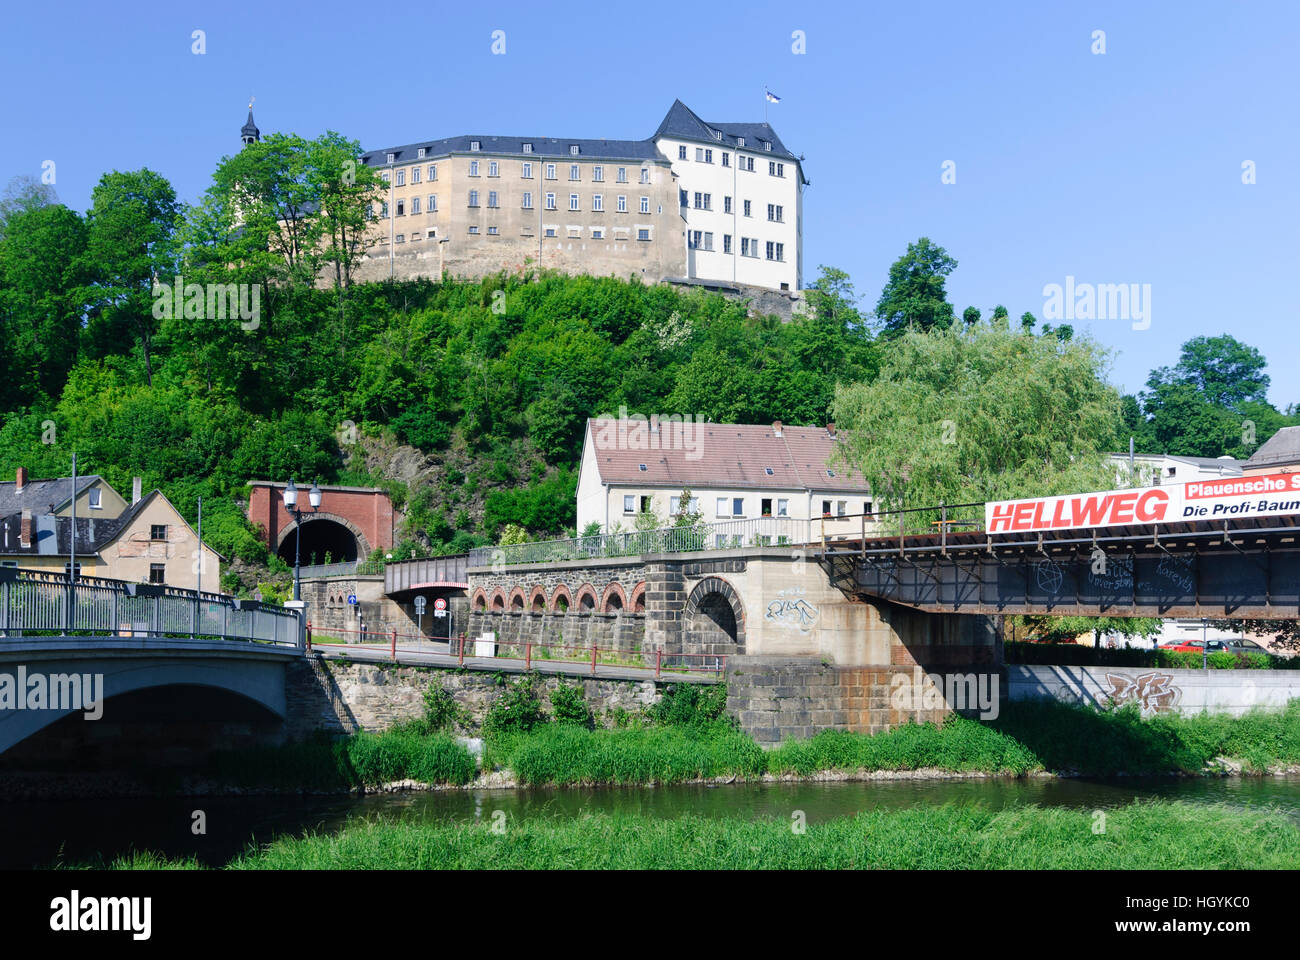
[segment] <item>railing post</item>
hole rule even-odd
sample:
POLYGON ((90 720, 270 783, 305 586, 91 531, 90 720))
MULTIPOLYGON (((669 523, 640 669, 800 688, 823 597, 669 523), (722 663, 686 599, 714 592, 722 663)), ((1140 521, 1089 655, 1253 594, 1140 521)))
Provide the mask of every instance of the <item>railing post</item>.
POLYGON ((152 613, 152 634, 157 637, 161 632, 161 596, 157 595, 153 596, 152 613))
POLYGON ((459 665, 463 667, 464 659, 464 655, 465 635, 461 634, 459 637, 459 665))
POLYGON ((528 640, 525 645, 525 665, 526 671, 531 669, 531 650, 532 642, 528 640))
POLYGON ((391 659, 396 662, 396 654, 397 632, 394 628, 391 632, 391 659))
POLYGON ((662 653, 662 648, 656 649, 656 659, 655 674, 656 678, 661 677, 662 653))
POLYGON ((592 648, 591 671, 591 675, 594 676, 596 672, 597 654, 597 647, 595 643, 593 643, 592 648))
POLYGON ((0 636, 7 636, 9 627, 10 591, 10 582, 6 580, 0 583, 0 636))
POLYGON ((305 625, 305 641, 306 653, 312 653, 312 623, 310 619, 307 619, 305 625))
POLYGON ((221 637, 224 641, 228 632, 228 616, 230 608, 229 601, 224 600, 221 604, 221 637))

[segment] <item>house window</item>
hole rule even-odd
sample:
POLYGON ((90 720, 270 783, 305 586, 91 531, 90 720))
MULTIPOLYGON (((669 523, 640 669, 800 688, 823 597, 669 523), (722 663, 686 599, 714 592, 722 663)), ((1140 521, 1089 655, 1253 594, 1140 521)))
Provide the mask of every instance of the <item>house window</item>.
POLYGON ((533 175, 532 170, 532 162, 523 162, 521 165, 521 177, 531 179, 533 175))
POLYGON ((396 215, 400 217, 405 215, 405 200, 398 200, 396 208, 396 215))
POLYGON ((428 197, 427 212, 432 213, 437 213, 437 195, 429 195, 428 197))
POLYGON ((488 208, 497 208, 499 207, 497 191, 490 191, 488 194, 488 208))
POLYGON ((630 514, 635 512, 635 495, 624 495, 623 500, 623 512, 626 514, 630 514))
POLYGON ((733 212, 732 201, 732 197, 728 196, 724 196, 724 214, 730 214, 733 212))
POLYGON ((650 234, 650 230, 647 228, 638 228, 637 237, 637 241, 648 241, 651 239, 650 234))
POLYGON ((864 506, 863 511, 866 516, 873 516, 873 502, 869 500, 866 501, 864 501, 864 506))
POLYGON ((548 192, 545 196, 545 209, 550 210, 556 210, 556 194, 548 192))
POLYGON ((599 227, 592 227, 592 239, 604 239, 604 232, 603 228, 599 227))
POLYGON ((774 252, 775 246, 774 242, 768 241, 765 246, 767 260, 775 260, 774 252))
POLYGON ((737 144, 739 147, 743 147, 747 144, 744 137, 737 137, 737 144))
POLYGON ((599 165, 593 167, 592 177, 594 181, 603 181, 603 167, 599 165))
POLYGON ((405 238, 404 234, 396 234, 394 239, 394 243, 401 243, 405 242, 405 238))
POLYGON ((751 206, 751 200, 743 200, 743 214, 745 217, 749 217, 752 215, 751 206))
POLYGON ((723 497, 718 497, 716 501, 716 517, 722 517, 730 515, 730 503, 729 498, 723 497))
POLYGON ((421 171, 419 167, 413 167, 411 170, 411 183, 416 184, 420 183, 420 177, 421 171))
POLYGON ((391 164, 395 162, 395 153, 387 153, 387 163, 391 164))
MULTIPOLYGON (((65 576, 71 576, 80 577, 81 575, 82 565, 79 563, 75 565, 75 572, 72 565, 65 563, 64 566, 65 576)), ((16 562, 11 565, 17 566, 16 562)))
POLYGON ((389 206, 387 202, 382 202, 381 207, 381 218, 388 218, 390 214, 389 213, 389 206))
POLYGON ((468 228, 468 233, 472 235, 479 235, 479 225, 470 225, 468 228))
POLYGON ((476 140, 472 140, 470 143, 470 151, 476 151, 480 150, 480 141, 476 140))
POLYGON ((470 162, 469 169, 469 176, 475 177, 479 176, 479 163, 476 159, 470 162))
POLYGON ((723 167, 730 167, 730 154, 724 151, 721 155, 721 163, 723 167))
POLYGON ((149 582, 152 584, 165 584, 165 564, 155 563, 151 563, 149 573, 149 582))
POLYGON ((593 197, 593 202, 592 211, 603 211, 603 195, 595 194, 593 197))
POLYGON ((499 234, 498 227, 494 226, 489 226, 487 231, 489 235, 493 235, 494 236, 499 234))
POLYGON ((824 500, 822 503, 822 513, 823 517, 831 517, 831 512, 832 502, 829 500, 824 500))
POLYGON ((428 168, 428 180, 433 181, 437 180, 437 164, 431 164, 428 168))
POLYGON ((479 195, 477 190, 470 190, 468 198, 468 206, 473 207, 479 206, 479 195))
POLYGON ((775 251, 775 255, 773 259, 777 261, 784 261, 783 250, 783 243, 778 242, 774 244, 775 251))
POLYGON ((744 515, 744 501, 743 497, 737 497, 732 499, 732 510, 733 516, 739 517, 744 515))
POLYGON ((546 166, 546 179, 551 180, 556 179, 556 164, 552 163, 548 163, 546 166))
POLYGON ((640 512, 647 513, 652 510, 652 496, 648 495, 640 496, 640 512))
POLYGON ((649 198, 644 196, 640 198, 640 206, 639 208, 641 213, 649 213, 650 209, 649 198))
POLYGON ((570 145, 569 151, 571 155, 576 156, 580 153, 579 145, 575 144, 570 145))
POLYGON ((556 238, 556 227, 546 227, 544 231, 544 236, 548 238, 556 238))
POLYGON ((98 488, 91 488, 88 492, 88 503, 90 508, 95 509, 102 509, 101 497, 102 491, 98 488))
POLYGON ((772 516, 772 512, 773 500, 770 498, 763 498, 761 501, 761 516, 766 517, 772 516))
POLYGON ((696 147, 696 161, 699 162, 712 163, 712 149, 700 148, 696 147))
POLYGON ((769 162, 769 175, 773 176, 782 177, 784 176, 783 167, 785 166, 781 163, 769 162))
POLYGON ((420 199, 418 196, 411 199, 411 211, 412 215, 416 215, 420 213, 420 199))
POLYGON ((418 149, 417 158, 424 158, 426 153, 426 148, 422 147, 418 149))
POLYGON ((679 153, 678 155, 680 160, 684 160, 688 159, 687 154, 687 147, 684 145, 679 145, 679 153))
POLYGON ((617 167, 616 181, 619 183, 627 183, 627 173, 625 167, 617 167))
POLYGON ((530 142, 525 142, 522 146, 522 152, 526 154, 531 154, 533 151, 533 144, 530 142))
POLYGON ((723 250, 724 254, 732 254, 732 235, 724 234, 723 239, 723 250))
POLYGON ((621 213, 627 212, 627 200, 626 196, 620 195, 617 199, 617 211, 621 213))
POLYGON ((527 191, 522 194, 522 208, 527 209, 531 209, 533 205, 532 200, 532 193, 527 191))
POLYGON ((570 167, 569 180, 575 181, 580 179, 580 170, 579 165, 573 163, 570 167))
POLYGON ((569 200, 569 208, 571 211, 575 211, 579 210, 579 194, 571 194, 569 200))
POLYGON ((154 541, 167 541, 167 525, 155 524, 151 526, 151 532, 150 539, 154 541))
POLYGON ((642 184, 650 184, 650 172, 648 168, 642 168, 640 171, 640 178, 639 182, 642 184))
POLYGON ((847 515, 847 501, 841 500, 837 502, 837 512, 838 516, 843 517, 847 515))
POLYGON ((788 499, 778 499, 777 504, 777 516, 788 516, 788 499))
POLYGON ((396 171, 396 185, 401 186, 405 185, 405 169, 400 169, 396 171))

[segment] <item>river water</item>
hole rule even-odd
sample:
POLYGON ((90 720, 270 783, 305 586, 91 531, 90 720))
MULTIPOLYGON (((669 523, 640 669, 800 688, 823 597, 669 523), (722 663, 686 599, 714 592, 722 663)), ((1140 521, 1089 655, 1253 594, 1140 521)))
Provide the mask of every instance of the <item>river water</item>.
POLYGON ((152 850, 171 856, 196 856, 204 865, 220 866, 255 843, 264 844, 279 835, 338 830, 351 819, 379 816, 413 821, 462 822, 492 818, 496 810, 504 811, 508 821, 536 817, 572 817, 587 812, 629 813, 666 819, 691 814, 709 817, 788 818, 801 809, 810 824, 863 811, 952 802, 978 802, 994 809, 1021 803, 1094 809, 1123 805, 1142 798, 1176 799, 1196 803, 1224 802, 1241 808, 1278 809, 1300 820, 1300 777, 1259 778, 969 780, 766 783, 617 788, 524 789, 417 792, 349 797, 262 797, 91 800, 0 803, 0 868, 17 869, 106 860, 135 850, 152 850), (195 810, 206 814, 206 834, 192 833, 195 810))

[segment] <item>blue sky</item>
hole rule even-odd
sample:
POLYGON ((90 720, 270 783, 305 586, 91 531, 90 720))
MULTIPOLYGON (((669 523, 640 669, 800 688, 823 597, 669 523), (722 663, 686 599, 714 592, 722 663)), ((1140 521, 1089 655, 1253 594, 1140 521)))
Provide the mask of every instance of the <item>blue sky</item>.
POLYGON ((634 138, 649 137, 675 97, 714 122, 762 119, 764 85, 782 97, 768 116, 787 146, 806 155, 805 283, 826 263, 848 270, 869 308, 906 243, 927 235, 959 261, 948 287, 954 305, 1043 314, 1045 284, 1150 283, 1151 326, 1136 331, 1127 320, 1076 322, 1118 353, 1111 380, 1128 391, 1139 389, 1153 366, 1173 363, 1187 338, 1229 332, 1266 353, 1277 405, 1300 401, 1292 371, 1300 367, 1293 280, 1300 263, 1300 133, 1296 123, 1300 5, 1293 2, 1048 2, 646 5, 609 2, 356 5, 322 0, 311 3, 236 3, 24 4, 7 9, 0 75, 8 95, 0 178, 40 174, 42 161, 55 160, 59 197, 82 211, 103 171, 148 166, 169 177, 185 201, 198 200, 220 155, 236 151, 250 93, 259 127, 313 136, 333 128, 371 148, 463 133, 634 138), (506 54, 491 53, 493 30, 505 30, 506 54), (206 54, 191 53, 193 30, 205 31, 206 54), (1242 162, 1254 162, 1257 183, 1242 184, 1242 162), (1092 53, 1094 30, 1105 30, 1105 54, 1092 53), (796 29, 806 35, 806 54, 791 52, 796 29), (956 183, 941 183, 944 161, 955 164, 956 183))

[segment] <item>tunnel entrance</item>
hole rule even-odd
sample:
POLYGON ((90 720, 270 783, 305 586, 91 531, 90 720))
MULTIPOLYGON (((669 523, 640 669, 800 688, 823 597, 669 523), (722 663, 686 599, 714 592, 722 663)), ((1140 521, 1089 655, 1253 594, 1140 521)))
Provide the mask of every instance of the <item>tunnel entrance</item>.
POLYGON ((360 558, 361 546, 355 533, 342 523, 328 518, 317 517, 306 521, 300 526, 296 525, 286 533, 277 551, 277 556, 292 566, 295 556, 295 546, 301 531, 301 545, 299 557, 301 564, 306 565, 355 561, 360 558))

